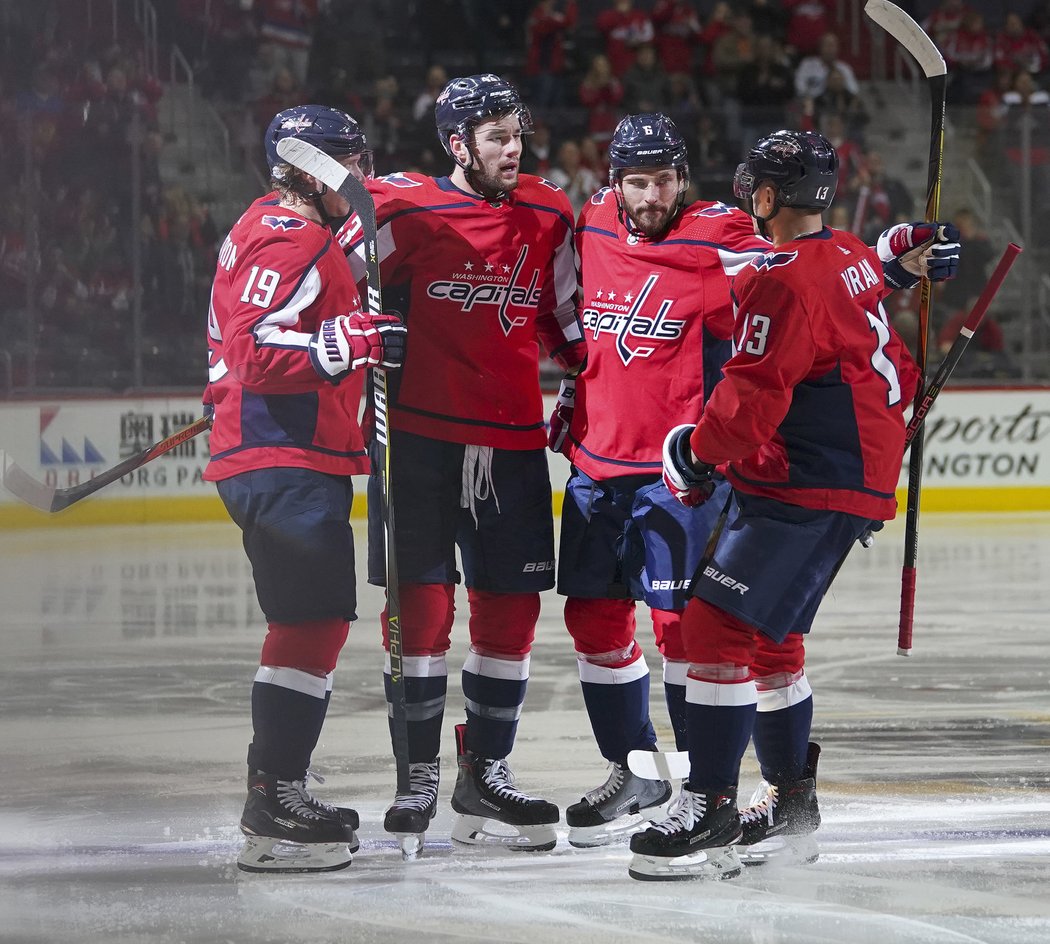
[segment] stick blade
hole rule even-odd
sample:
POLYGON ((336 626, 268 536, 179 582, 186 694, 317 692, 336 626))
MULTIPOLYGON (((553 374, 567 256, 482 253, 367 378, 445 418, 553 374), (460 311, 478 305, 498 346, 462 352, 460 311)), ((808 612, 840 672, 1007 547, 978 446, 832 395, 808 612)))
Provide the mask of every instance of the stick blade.
POLYGON ((352 208, 363 221, 369 216, 371 223, 371 229, 375 229, 375 213, 372 198, 365 186, 343 165, 308 142, 290 137, 278 141, 276 148, 279 157, 303 171, 315 177, 332 190, 336 191, 351 204, 352 208))
POLYGON ((337 161, 311 144, 293 137, 289 137, 278 141, 276 148, 279 157, 303 171, 316 177, 332 189, 339 190, 347 176, 351 173, 337 161))
POLYGON ((684 779, 689 776, 690 768, 689 756, 687 752, 668 752, 664 753, 639 750, 629 752, 628 759, 628 766, 632 773, 645 779, 656 780, 684 779))
POLYGON ((890 0, 867 0, 864 10, 868 17, 880 26, 896 39, 899 44, 909 51, 919 64, 927 78, 946 75, 947 71, 945 60, 934 42, 911 16, 890 0))
POLYGON ((3 469, 3 485, 14 496, 25 503, 42 511, 52 512, 64 507, 61 502, 56 502, 56 488, 37 481, 27 473, 4 452, 0 449, 0 463, 3 469))

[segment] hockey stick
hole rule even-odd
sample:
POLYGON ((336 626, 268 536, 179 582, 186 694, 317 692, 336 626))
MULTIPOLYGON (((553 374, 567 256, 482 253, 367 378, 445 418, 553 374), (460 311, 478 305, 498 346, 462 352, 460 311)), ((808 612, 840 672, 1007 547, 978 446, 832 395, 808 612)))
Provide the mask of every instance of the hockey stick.
POLYGON ((38 481, 32 477, 5 453, 1 451, 3 471, 3 484, 13 495, 24 502, 45 512, 58 512, 91 495, 129 473, 182 444, 211 427, 211 416, 206 416, 136 454, 129 457, 113 467, 98 474, 85 483, 65 488, 57 488, 38 481))
POLYGON ((912 444, 929 411, 956 367, 971 339, 978 329, 987 310, 1017 257, 1022 251, 1020 246, 1010 243, 1004 253, 962 326, 959 333, 931 381, 919 397, 919 403, 915 410, 906 430, 906 448, 912 444))
MULTIPOLYGON (((947 77, 946 64, 935 44, 914 20, 898 6, 888 0, 867 0, 865 13, 892 36, 915 58, 928 80, 931 100, 931 127, 925 220, 932 223, 938 217, 942 174, 947 77)), ((918 527, 924 446, 923 430, 920 423, 914 435, 909 463, 904 562, 902 572, 901 602, 897 654, 907 656, 911 652, 918 555, 918 527)), ((924 276, 921 281, 917 359, 920 381, 912 411, 918 413, 926 384, 932 283, 924 276)))
MULTIPOLYGON (((990 305, 1022 248, 1010 243, 967 317, 956 338, 930 383, 920 397, 920 403, 906 429, 905 448, 909 447, 924 423, 927 415, 954 371, 971 339, 978 329, 990 305)), ((690 774, 689 753, 684 751, 660 752, 637 750, 628 754, 628 767, 635 775, 648 779, 683 779, 690 774)), ((836 567, 829 584, 845 561, 845 555, 836 567)))
MULTIPOLYGON (((373 368, 372 384, 377 446, 376 453, 380 484, 381 506, 386 523, 386 577, 388 648, 391 668, 393 749, 397 771, 397 793, 410 793, 410 781, 405 680, 403 674, 402 639, 396 552, 394 514, 391 488, 388 407, 388 379, 385 369, 373 368)), ((346 167, 307 142, 289 136, 276 144, 279 157, 319 180, 346 200, 361 222, 364 247, 367 289, 366 305, 370 315, 382 314, 382 295, 377 243, 377 228, 374 202, 365 186, 346 167)))

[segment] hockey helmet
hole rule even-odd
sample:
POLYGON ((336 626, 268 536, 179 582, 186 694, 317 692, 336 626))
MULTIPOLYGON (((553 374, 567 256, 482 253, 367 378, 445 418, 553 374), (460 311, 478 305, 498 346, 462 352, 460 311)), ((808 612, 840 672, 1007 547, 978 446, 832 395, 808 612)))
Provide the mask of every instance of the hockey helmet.
POLYGON ((272 120, 267 128, 264 141, 268 165, 272 175, 280 174, 279 165, 284 163, 277 153, 277 143, 282 139, 292 137, 310 143, 326 154, 336 158, 357 154, 361 155, 360 167, 364 176, 372 176, 372 153, 367 147, 367 140, 358 122, 345 112, 331 107, 318 105, 304 105, 280 111, 272 120))
POLYGON ((745 209, 753 214, 752 195, 760 184, 768 180, 777 191, 775 207, 823 211, 831 206, 837 189, 839 161, 834 146, 820 133, 780 130, 756 142, 749 152, 744 162, 738 165, 734 178, 734 195, 745 203, 745 209))
POLYGON ((625 117, 617 125, 608 149, 610 185, 614 185, 623 170, 632 168, 671 167, 677 169, 687 186, 689 174, 687 147, 684 139, 672 120, 661 113, 643 113, 625 117))
POLYGON ((437 97, 435 104, 435 120, 439 137, 446 153, 454 158, 450 143, 450 138, 454 133, 464 139, 479 122, 511 113, 518 115, 523 134, 532 132, 532 119, 529 110, 524 104, 515 86, 494 74, 480 74, 451 80, 437 97))

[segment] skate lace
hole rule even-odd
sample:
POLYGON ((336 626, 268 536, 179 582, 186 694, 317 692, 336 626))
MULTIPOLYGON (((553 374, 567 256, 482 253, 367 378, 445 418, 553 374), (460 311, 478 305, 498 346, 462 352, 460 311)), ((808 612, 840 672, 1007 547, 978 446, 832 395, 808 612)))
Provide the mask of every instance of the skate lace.
POLYGON ((410 763, 410 780, 409 793, 396 793, 394 804, 400 808, 417 810, 422 812, 436 799, 438 786, 438 765, 434 763, 410 763))
POLYGON ((276 786, 277 798, 280 804, 290 812, 308 819, 322 819, 325 806, 313 797, 307 789, 305 780, 291 781, 276 780, 276 786))
POLYGON ((513 773, 504 759, 488 761, 482 776, 482 780, 489 789, 500 798, 523 802, 531 802, 534 798, 522 792, 515 787, 513 781, 513 773))
POLYGON ((592 806, 598 806, 621 789, 625 781, 624 769, 618 764, 614 762, 610 764, 610 775, 603 785, 587 793, 584 797, 585 802, 592 806))
POLYGON ((658 823, 654 823, 651 828, 666 835, 672 834, 681 830, 691 829, 706 813, 706 800, 703 794, 694 793, 684 788, 671 806, 668 818, 658 823))
POLYGON ((764 781, 751 798, 751 805, 739 812, 741 823, 755 823, 765 817, 770 826, 774 825, 774 811, 776 807, 778 798, 778 788, 764 781))

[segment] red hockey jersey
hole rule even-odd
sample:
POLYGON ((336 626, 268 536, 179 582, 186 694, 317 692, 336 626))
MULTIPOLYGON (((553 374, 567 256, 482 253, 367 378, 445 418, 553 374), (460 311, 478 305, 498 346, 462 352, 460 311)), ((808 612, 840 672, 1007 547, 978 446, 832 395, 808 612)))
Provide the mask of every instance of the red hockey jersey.
MULTIPOLYGON (((537 176, 521 175, 518 187, 496 204, 457 188, 451 181, 407 172, 368 182, 376 207, 384 308, 400 312, 408 327, 407 358, 397 378, 391 417, 393 428, 439 440, 509 449, 542 449, 546 436, 539 377, 539 345, 566 369, 583 362, 583 339, 576 313, 576 278, 572 209, 561 189, 537 176)), ((341 240, 356 250, 361 240, 341 234, 341 240)), ((362 265, 356 251, 351 258, 356 267, 362 265)))
POLYGON ((337 385, 322 380, 310 363, 308 341, 327 317, 361 310, 355 281, 342 252, 327 229, 280 205, 275 193, 254 202, 235 224, 220 250, 209 312, 209 384, 204 400, 214 405, 214 423, 210 441, 211 459, 203 477, 217 481, 248 470, 281 466, 307 468, 334 474, 364 473, 370 469, 357 420, 365 372, 352 372, 337 385))
POLYGON ((581 276, 581 314, 588 354, 586 367, 576 382, 576 405, 567 442, 567 456, 576 467, 595 480, 630 474, 660 474, 663 438, 669 425, 695 421, 729 353, 733 316, 729 278, 771 244, 756 236, 749 216, 722 203, 698 202, 683 209, 669 231, 658 241, 632 236, 619 220, 615 193, 607 188, 595 194, 581 212, 576 237, 581 276))
POLYGON ((890 328, 880 301, 887 293, 877 255, 852 234, 825 228, 820 232, 785 243, 753 261, 737 277, 734 288, 738 306, 733 357, 724 367, 724 378, 715 388, 690 442, 700 460, 718 465, 728 462, 726 474, 737 489, 809 508, 837 510, 883 521, 895 516, 895 494, 904 449, 904 408, 912 401, 918 380, 917 369, 897 333, 890 328))

